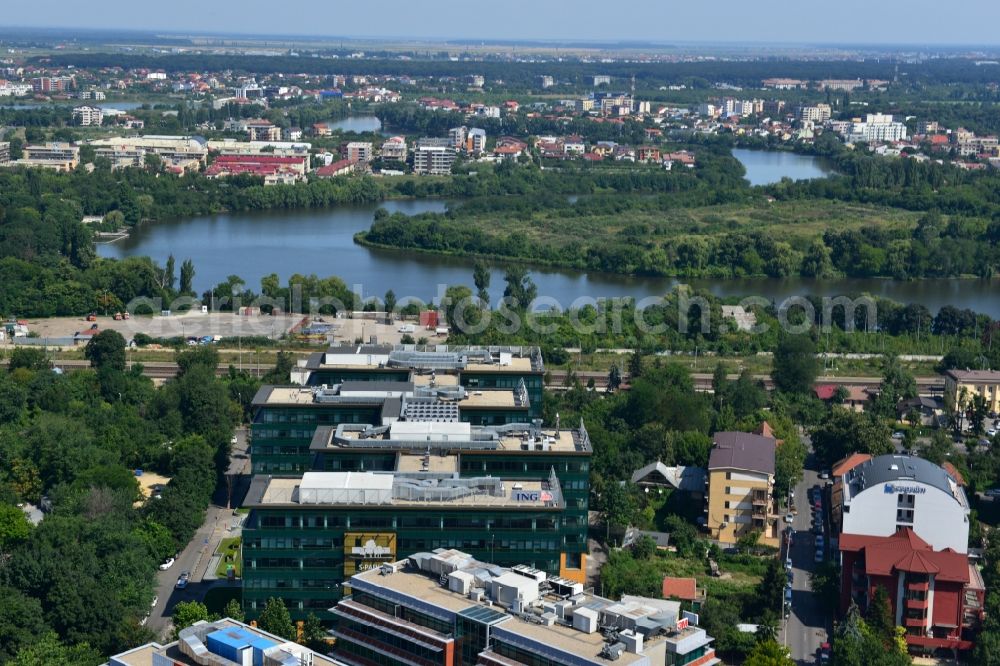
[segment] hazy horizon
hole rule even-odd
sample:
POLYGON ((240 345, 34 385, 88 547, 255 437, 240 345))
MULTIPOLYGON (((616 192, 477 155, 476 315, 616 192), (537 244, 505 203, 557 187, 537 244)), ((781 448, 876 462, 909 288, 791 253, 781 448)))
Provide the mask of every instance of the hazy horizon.
POLYGON ((186 33, 286 37, 415 40, 598 42, 613 43, 644 42, 656 43, 776 45, 794 44, 944 46, 997 46, 996 24, 1000 21, 1000 3, 983 0, 959 0, 949 5, 949 20, 935 21, 927 0, 885 0, 879 4, 856 0, 844 0, 835 7, 794 6, 768 12, 757 6, 732 5, 724 7, 639 0, 629 5, 629 11, 607 12, 607 4, 589 0, 534 2, 527 0, 510 0, 496 9, 473 8, 457 0, 426 0, 421 4, 400 0, 382 0, 377 3, 339 7, 295 0, 278 5, 260 0, 176 0, 171 6, 137 11, 135 3, 124 0, 102 0, 100 13, 93 12, 94 6, 72 0, 39 0, 7 7, 4 18, 6 25, 32 29, 132 30, 159 33, 186 33), (59 18, 45 24, 39 16, 59 18))

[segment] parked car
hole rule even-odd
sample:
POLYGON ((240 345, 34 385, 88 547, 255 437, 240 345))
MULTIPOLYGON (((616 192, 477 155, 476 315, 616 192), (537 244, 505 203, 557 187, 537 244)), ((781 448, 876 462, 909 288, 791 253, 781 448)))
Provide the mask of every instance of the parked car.
POLYGON ((158 602, 158 596, 154 596, 154 598, 151 603, 151 608, 155 608, 158 602))
POLYGON ((794 515, 791 513, 789 513, 784 516, 785 523, 791 524, 792 523, 794 519, 794 515))
POLYGON ((184 571, 178 578, 174 588, 181 589, 186 588, 189 582, 190 576, 190 572, 184 571))
POLYGON ((1000 488, 992 488, 985 491, 983 495, 990 497, 995 497, 1000 496, 1000 488))
POLYGON ((169 556, 160 566, 159 564, 159 569, 162 571, 168 570, 175 562, 175 558, 169 556))
POLYGON ((830 474, 829 470, 824 470, 820 472, 819 477, 821 479, 826 480, 830 478, 830 474))
POLYGON ((820 563, 824 560, 823 551, 818 549, 815 553, 814 558, 814 562, 819 563, 820 563))
POLYGON ((901 431, 897 431, 892 433, 892 439, 904 439, 904 433, 901 431))

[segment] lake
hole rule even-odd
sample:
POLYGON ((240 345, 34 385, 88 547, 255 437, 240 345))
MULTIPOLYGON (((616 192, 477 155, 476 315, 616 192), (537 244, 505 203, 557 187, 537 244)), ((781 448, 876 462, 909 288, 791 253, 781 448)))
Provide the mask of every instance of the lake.
POLYGON ((820 158, 783 151, 750 150, 737 148, 732 151, 734 157, 742 163, 746 170, 745 178, 754 186, 771 184, 780 181, 785 177, 795 180, 822 178, 832 174, 833 170, 820 158))
MULTIPOLYGON (((473 260, 400 250, 367 249, 352 242, 355 232, 369 229, 377 204, 323 210, 247 212, 143 225, 127 240, 97 246, 99 256, 117 258, 148 255, 161 265, 173 253, 178 263, 191 258, 196 267, 195 286, 199 293, 235 274, 241 276, 253 290, 259 290, 261 276, 276 272, 284 283, 291 274, 337 275, 365 297, 381 296, 391 288, 401 300, 406 295, 429 301, 450 284, 472 285, 473 260)), ((835 296, 865 292, 903 302, 921 302, 933 312, 945 304, 974 309, 1000 319, 999 281, 937 279, 907 282, 879 279, 763 279, 683 280, 694 288, 702 288, 720 296, 760 296, 774 301, 804 295, 835 296)), ((630 296, 638 299, 661 296, 681 281, 668 278, 647 278, 564 270, 531 268, 531 274, 541 296, 552 298, 564 309, 579 298, 630 296)), ((389 211, 410 214, 445 211, 447 203, 439 200, 386 201, 381 205, 389 211)), ((492 270, 491 299, 495 303, 502 297, 504 269, 498 265, 492 270)))
POLYGON ((375 116, 349 116, 349 117, 327 123, 330 128, 337 131, 362 133, 365 132, 376 132, 385 134, 382 130, 382 124, 379 118, 375 116))

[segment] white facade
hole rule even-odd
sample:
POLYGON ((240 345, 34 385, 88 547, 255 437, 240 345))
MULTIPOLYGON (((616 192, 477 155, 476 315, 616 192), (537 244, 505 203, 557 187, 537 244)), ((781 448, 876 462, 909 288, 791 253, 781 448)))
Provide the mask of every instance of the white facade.
POLYGON ((103 111, 100 107, 88 106, 75 107, 72 112, 73 119, 81 126, 98 126, 102 124, 103 118, 103 111))
POLYGON ((843 485, 843 533, 876 536, 890 536, 903 527, 909 527, 936 550, 950 548, 962 554, 968 551, 969 505, 963 489, 943 469, 924 460, 908 456, 887 455, 878 457, 857 466, 845 475, 843 485))
POLYGON ((893 142, 902 140, 907 138, 907 129, 904 123, 894 121, 892 116, 887 114, 868 114, 864 122, 852 122, 845 135, 845 140, 852 143, 864 141, 869 143, 876 142, 893 142))
POLYGON ((422 139, 415 148, 414 157, 414 172, 419 174, 442 175, 449 174, 456 158, 456 153, 449 139, 422 139))

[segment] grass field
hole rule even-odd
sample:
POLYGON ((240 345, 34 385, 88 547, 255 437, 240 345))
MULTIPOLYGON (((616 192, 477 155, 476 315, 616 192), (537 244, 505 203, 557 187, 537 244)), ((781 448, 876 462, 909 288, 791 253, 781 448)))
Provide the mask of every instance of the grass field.
POLYGON ((222 540, 216 550, 216 554, 222 556, 216 571, 218 578, 226 578, 228 567, 232 564, 235 568, 237 578, 241 578, 241 560, 240 553, 241 537, 230 537, 222 540))

